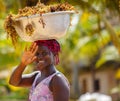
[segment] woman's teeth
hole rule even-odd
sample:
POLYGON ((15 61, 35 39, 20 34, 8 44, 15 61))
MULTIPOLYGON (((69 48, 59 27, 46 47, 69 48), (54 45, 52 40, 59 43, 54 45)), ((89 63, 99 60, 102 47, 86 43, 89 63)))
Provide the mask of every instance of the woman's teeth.
POLYGON ((43 61, 38 61, 41 62, 45 62, 43 61))
POLYGON ((44 61, 40 61, 37 63, 44 63, 44 61))

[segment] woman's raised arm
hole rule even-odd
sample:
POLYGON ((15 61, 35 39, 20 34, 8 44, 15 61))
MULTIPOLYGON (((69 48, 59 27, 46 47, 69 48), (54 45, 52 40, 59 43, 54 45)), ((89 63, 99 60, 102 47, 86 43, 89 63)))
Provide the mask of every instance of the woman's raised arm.
POLYGON ((28 86, 32 85, 32 83, 37 73, 35 72, 27 75, 23 75, 22 77, 23 72, 28 64, 30 64, 34 62, 37 58, 35 55, 36 52, 38 48, 39 47, 35 44, 37 43, 32 43, 32 44, 29 49, 25 48, 25 50, 23 54, 21 59, 21 63, 16 67, 18 68, 15 68, 10 78, 9 82, 11 85, 18 86, 28 86))

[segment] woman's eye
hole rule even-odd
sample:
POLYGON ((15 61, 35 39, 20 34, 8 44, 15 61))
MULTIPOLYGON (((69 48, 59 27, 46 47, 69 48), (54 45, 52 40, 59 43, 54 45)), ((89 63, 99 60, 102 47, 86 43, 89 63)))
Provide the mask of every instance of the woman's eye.
POLYGON ((43 52, 42 54, 43 56, 47 55, 47 52, 43 52))
POLYGON ((40 53, 36 53, 36 56, 45 56, 49 53, 47 52, 44 52, 40 53))

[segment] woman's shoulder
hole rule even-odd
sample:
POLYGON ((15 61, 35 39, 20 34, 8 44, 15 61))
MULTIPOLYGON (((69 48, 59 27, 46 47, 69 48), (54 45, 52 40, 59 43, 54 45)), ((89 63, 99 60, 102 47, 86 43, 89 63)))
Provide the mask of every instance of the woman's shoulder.
POLYGON ((58 73, 55 75, 54 76, 51 81, 52 81, 52 85, 61 86, 69 86, 69 83, 67 79, 64 75, 65 74, 59 73, 58 73))
MULTIPOLYGON (((63 74, 59 73, 57 74, 52 79, 50 84, 51 84, 50 89, 53 92, 54 96, 57 96, 58 99, 60 98, 63 101, 64 98, 64 101, 65 101, 65 99, 68 99, 69 98, 70 87, 69 87, 69 83, 66 81, 65 76, 63 76, 63 74)), ((67 100, 66 101, 67 101, 67 100)))

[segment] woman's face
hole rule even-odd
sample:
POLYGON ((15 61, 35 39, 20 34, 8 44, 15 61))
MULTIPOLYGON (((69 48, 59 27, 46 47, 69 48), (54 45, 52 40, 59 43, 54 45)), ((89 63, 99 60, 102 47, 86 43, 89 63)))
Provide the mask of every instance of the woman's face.
POLYGON ((37 65, 37 69, 41 71, 47 67, 48 67, 52 64, 54 64, 54 56, 50 50, 45 46, 39 46, 37 52, 36 51, 37 60, 36 61, 37 65))

